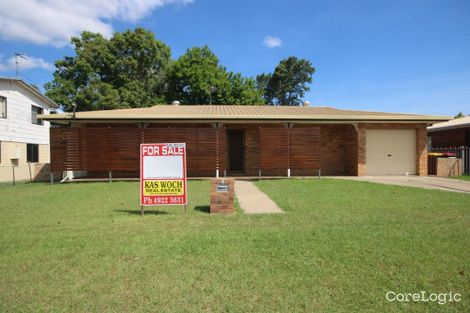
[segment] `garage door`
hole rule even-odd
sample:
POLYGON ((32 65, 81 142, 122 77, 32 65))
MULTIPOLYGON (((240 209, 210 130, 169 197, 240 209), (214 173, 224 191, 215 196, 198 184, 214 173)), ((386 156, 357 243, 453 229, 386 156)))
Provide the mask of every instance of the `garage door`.
POLYGON ((416 137, 415 130, 366 130, 366 171, 367 175, 408 175, 416 174, 416 137))

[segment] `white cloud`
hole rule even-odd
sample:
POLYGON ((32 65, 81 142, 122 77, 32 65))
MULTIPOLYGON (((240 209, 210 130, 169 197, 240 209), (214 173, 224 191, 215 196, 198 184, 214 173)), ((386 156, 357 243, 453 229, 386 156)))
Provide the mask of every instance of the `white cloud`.
POLYGON ((263 44, 268 47, 271 48, 273 48, 278 47, 282 45, 282 41, 279 37, 271 36, 266 36, 263 41, 263 44))
MULTIPOLYGON (((44 69, 50 71, 54 71, 55 67, 54 65, 45 61, 41 58, 37 58, 28 56, 25 56, 25 59, 18 57, 19 68, 20 72, 22 70, 34 69, 35 68, 44 69)), ((11 71, 16 71, 16 62, 14 56, 4 61, 1 55, 0 57, 0 72, 11 71)))
POLYGON ((195 0, 79 0, 75 1, 65 0, 17 0, 15 1, 1 1, 0 20, 0 38, 6 40, 12 40, 32 42, 36 44, 51 45, 59 47, 67 45, 70 41, 70 37, 79 34, 85 30, 100 33, 107 37, 111 37, 113 30, 110 20, 117 20, 134 22, 144 17, 154 9, 170 4, 189 4, 195 0))

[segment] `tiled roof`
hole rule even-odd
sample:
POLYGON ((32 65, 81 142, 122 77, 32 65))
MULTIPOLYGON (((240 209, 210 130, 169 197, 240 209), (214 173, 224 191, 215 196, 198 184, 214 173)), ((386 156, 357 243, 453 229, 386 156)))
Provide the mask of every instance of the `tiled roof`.
MULTIPOLYGON (((77 112, 75 116, 75 120, 101 120, 166 120, 203 121, 255 121, 260 120, 283 121, 319 121, 323 120, 346 121, 412 121, 433 122, 444 121, 450 119, 447 117, 410 114, 390 113, 347 110, 342 110, 329 107, 305 107, 273 106, 249 106, 227 105, 157 105, 153 107, 126 109, 95 111, 77 112)), ((57 121, 63 121, 74 120, 73 113, 65 113, 43 116, 42 118, 46 120, 57 121)))
POLYGON ((429 127, 428 126, 428 131, 431 132, 449 129, 463 128, 468 127, 470 128, 470 116, 459 118, 453 119, 448 121, 435 124, 429 127))

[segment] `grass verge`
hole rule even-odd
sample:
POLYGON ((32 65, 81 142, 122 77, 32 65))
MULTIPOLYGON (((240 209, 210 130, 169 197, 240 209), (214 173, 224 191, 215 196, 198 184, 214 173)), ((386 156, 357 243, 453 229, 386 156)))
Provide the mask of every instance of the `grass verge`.
POLYGON ((450 178, 461 180, 468 181, 470 181, 470 175, 463 175, 461 176, 451 176, 450 178))

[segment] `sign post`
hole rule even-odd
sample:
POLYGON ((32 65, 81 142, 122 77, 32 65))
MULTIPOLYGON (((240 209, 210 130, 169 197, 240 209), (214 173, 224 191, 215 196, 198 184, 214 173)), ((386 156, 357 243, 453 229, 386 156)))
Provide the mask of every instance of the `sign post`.
POLYGON ((186 143, 157 143, 153 144, 140 144, 140 198, 141 214, 144 215, 144 206, 171 205, 183 205, 186 213, 187 196, 186 159, 186 143))

